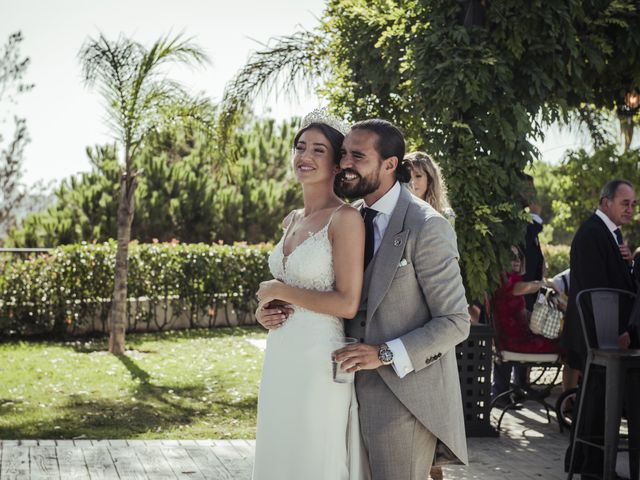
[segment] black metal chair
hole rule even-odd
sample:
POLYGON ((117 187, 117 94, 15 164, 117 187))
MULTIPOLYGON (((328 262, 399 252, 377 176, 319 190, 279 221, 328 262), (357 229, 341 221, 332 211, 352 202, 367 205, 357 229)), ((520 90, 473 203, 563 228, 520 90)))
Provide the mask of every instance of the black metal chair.
MULTIPOLYGON (((618 451, 629 451, 629 466, 632 480, 638 480, 639 474, 638 437, 640 433, 629 427, 629 447, 619 447, 620 428, 625 390, 625 380, 629 371, 633 369, 640 369, 640 350, 623 350, 618 347, 619 321, 621 315, 625 315, 632 310, 625 308, 624 302, 630 307, 636 297, 633 293, 618 289, 597 288, 580 291, 576 299, 578 311, 588 351, 586 366, 583 378, 573 441, 571 447, 568 480, 572 480, 575 467, 576 444, 580 443, 601 449, 604 453, 603 480, 617 479, 615 470, 618 451), (580 437, 582 423, 591 420, 584 418, 583 411, 588 382, 594 366, 603 367, 605 374, 605 409, 604 416, 605 424, 603 437, 580 437)), ((634 405, 627 405, 627 408, 637 408, 638 398, 634 405)))
POLYGON ((555 411, 555 406, 546 401, 555 385, 562 367, 560 355, 552 353, 524 353, 501 350, 496 346, 495 355, 496 363, 513 366, 536 367, 542 368, 536 377, 525 385, 520 385, 510 382, 509 389, 495 396, 491 403, 491 409, 501 404, 501 400, 506 401, 505 405, 500 407, 501 413, 496 428, 500 430, 502 420, 507 411, 518 409, 526 401, 535 401, 545 409, 548 422, 551 423, 550 409, 555 411), (550 382, 547 373, 551 375, 550 382))

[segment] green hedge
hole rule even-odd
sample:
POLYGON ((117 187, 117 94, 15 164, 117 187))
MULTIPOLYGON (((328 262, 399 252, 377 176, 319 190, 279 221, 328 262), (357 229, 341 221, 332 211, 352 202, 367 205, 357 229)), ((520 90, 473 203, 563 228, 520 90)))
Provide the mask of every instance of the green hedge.
MULTIPOLYGON (((113 287, 115 250, 115 241, 98 245, 80 244, 63 246, 55 249, 49 254, 22 259, 6 256, 0 259, 0 334, 15 333, 20 334, 53 332, 58 333, 74 332, 91 318, 98 317, 106 325, 113 287)), ((270 277, 267 264, 267 256, 271 246, 267 244, 252 245, 159 244, 137 244, 131 243, 129 258, 129 298, 144 298, 152 304, 163 305, 173 301, 172 308, 186 309, 193 320, 204 311, 214 316, 220 308, 231 308, 246 317, 250 315, 255 303, 254 295, 260 281, 270 277)), ((154 310, 136 309, 135 315, 148 317, 135 319, 147 323, 156 322, 157 328, 162 328, 154 314, 154 310)))
MULTIPOLYGON (((113 286, 115 249, 115 241, 98 245, 80 244, 63 246, 55 249, 48 255, 40 255, 24 259, 7 256, 0 258, 0 334, 60 333, 72 333, 86 325, 89 319, 98 318, 106 326, 113 286)), ((171 306, 174 313, 186 312, 194 326, 196 318, 204 312, 213 318, 209 325, 216 325, 215 315, 223 308, 230 308, 239 314, 241 323, 251 320, 255 302, 254 294, 260 281, 270 277, 267 260, 270 244, 248 245, 244 244, 220 245, 163 243, 159 244, 136 244, 131 244, 129 258, 129 298, 148 300, 151 305, 171 306)), ((562 245, 544 245, 543 251, 547 265, 546 276, 551 277, 569 266, 569 247, 562 245)), ((135 325, 155 323, 155 328, 161 329, 171 322, 157 318, 156 308, 136 308, 133 313, 135 325)))
POLYGON ((552 277, 568 268, 570 259, 569 260, 570 247, 566 245, 543 245, 542 249, 546 265, 545 277, 552 277))

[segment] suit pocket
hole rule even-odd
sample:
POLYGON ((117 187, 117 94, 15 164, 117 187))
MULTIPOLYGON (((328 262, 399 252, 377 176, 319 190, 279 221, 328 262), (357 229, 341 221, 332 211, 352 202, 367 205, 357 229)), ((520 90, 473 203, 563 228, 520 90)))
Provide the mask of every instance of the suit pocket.
POLYGON ((415 274, 414 269, 411 263, 407 263, 407 264, 401 267, 398 267, 394 276, 393 279, 394 280, 404 277, 410 274, 415 274))

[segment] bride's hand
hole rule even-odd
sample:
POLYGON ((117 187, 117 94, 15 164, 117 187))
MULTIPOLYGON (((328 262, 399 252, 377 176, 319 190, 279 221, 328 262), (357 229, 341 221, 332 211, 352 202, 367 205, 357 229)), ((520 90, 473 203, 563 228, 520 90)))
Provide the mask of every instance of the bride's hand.
POLYGON ((282 302, 278 300, 275 300, 267 303, 260 303, 255 312, 256 319, 260 325, 269 330, 281 327, 290 315, 293 314, 293 309, 291 305, 282 302))
POLYGON ((273 300, 279 299, 280 300, 284 300, 282 297, 282 288, 284 285, 284 283, 278 280, 274 279, 273 280, 265 281, 261 282, 259 289, 256 295, 260 303, 267 303, 273 300))

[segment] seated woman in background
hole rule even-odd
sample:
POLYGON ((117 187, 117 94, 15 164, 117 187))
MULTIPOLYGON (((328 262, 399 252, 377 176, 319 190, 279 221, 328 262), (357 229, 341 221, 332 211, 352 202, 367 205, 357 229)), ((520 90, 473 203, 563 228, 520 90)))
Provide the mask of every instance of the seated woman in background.
POLYGON ((518 246, 512 246, 511 250, 513 255, 511 263, 511 272, 505 273, 502 285, 495 293, 493 310, 494 318, 494 327, 496 331, 496 341, 498 349, 524 353, 559 353, 559 341, 549 339, 531 332, 525 305, 524 295, 530 294, 539 291, 541 287, 546 286, 553 289, 553 282, 535 281, 526 282, 522 280, 525 269, 524 254, 518 246))
MULTIPOLYGON (((496 334, 495 343, 497 349, 523 353, 559 353, 559 340, 551 340, 530 331, 524 296, 539 291, 541 287, 546 286, 545 282, 537 280, 526 282, 522 280, 525 269, 524 253, 518 246, 512 246, 511 272, 505 272, 501 286, 495 293, 493 299, 493 323, 496 334)), ((509 390, 512 374, 513 365, 494 362, 492 381, 492 399, 509 390)), ((528 383, 528 374, 524 377, 515 376, 515 383, 521 385, 528 383)), ((503 408, 504 404, 495 404, 503 408)), ((508 403, 507 399, 502 401, 508 403)))

